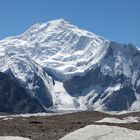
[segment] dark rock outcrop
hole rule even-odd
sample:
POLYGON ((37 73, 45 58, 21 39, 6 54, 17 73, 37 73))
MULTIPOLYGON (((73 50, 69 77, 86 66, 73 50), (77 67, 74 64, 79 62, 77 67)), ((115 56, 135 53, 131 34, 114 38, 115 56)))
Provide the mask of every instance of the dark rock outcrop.
POLYGON ((8 76, 3 73, 0 72, 0 112, 17 113, 28 113, 41 112, 45 111, 45 110, 39 102, 34 98, 30 97, 30 96, 25 88, 21 86, 21 85, 16 79, 12 79, 8 77, 8 76))

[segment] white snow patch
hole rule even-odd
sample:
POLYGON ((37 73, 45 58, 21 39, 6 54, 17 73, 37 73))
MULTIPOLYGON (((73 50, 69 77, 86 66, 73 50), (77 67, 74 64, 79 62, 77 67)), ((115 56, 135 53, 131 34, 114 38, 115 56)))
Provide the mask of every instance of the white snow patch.
POLYGON ((27 113, 29 114, 25 114, 11 115, 6 115, 0 116, 0 119, 7 118, 11 118, 22 117, 26 118, 34 116, 43 116, 41 117, 50 116, 61 115, 75 112, 80 112, 76 110, 70 110, 62 111, 64 110, 59 111, 57 110, 53 110, 57 112, 47 113, 33 113, 31 114, 27 113))
POLYGON ((123 120, 116 118, 105 118, 103 119, 95 122, 101 123, 105 123, 103 122, 108 123, 128 123, 124 120, 123 120))
POLYGON ((136 93, 135 94, 137 100, 134 102, 133 103, 130 108, 129 110, 132 111, 140 110, 140 95, 136 93))
POLYGON ((140 122, 140 117, 136 117, 130 116, 128 117, 126 117, 122 119, 114 118, 110 118, 108 117, 101 120, 95 122, 101 123, 105 123, 103 122, 108 123, 129 123, 140 122))
POLYGON ((108 93, 107 96, 107 97, 111 95, 112 93, 112 92, 120 90, 121 86, 121 84, 118 84, 116 85, 108 88, 104 91, 108 93))
POLYGON ((1 120, 3 121, 12 120, 14 118, 10 117, 9 118, 5 118, 1 120))
POLYGON ((53 99, 52 97, 53 101, 53 105, 54 104, 53 108, 59 110, 76 110, 76 106, 74 100, 75 98, 71 96, 68 94, 63 86, 63 83, 58 81, 55 81, 55 84, 53 88, 53 93, 52 95, 53 99))
POLYGON ((140 117, 134 116, 136 117, 130 116, 126 117, 122 119, 124 120, 128 123, 133 123, 136 122, 134 123, 140 122, 140 117))
POLYGON ((13 136, 0 136, 0 140, 32 140, 30 139, 21 137, 13 136))
POLYGON ((140 138, 140 131, 132 130, 128 129, 115 126, 96 125, 89 125, 85 127, 77 130, 71 133, 70 133, 59 140, 139 140, 140 138))

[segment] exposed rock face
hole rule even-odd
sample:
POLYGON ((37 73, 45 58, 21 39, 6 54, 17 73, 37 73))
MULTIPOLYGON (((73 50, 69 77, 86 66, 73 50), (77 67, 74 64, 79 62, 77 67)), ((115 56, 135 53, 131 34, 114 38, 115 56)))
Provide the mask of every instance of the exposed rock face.
POLYGON ((83 96, 87 97, 86 101, 85 101, 88 108, 89 109, 96 109, 98 108, 102 110, 117 111, 125 110, 129 109, 136 100, 139 95, 139 78, 140 72, 139 70, 138 59, 140 59, 140 52, 136 48, 131 45, 121 45, 121 47, 116 43, 115 42, 111 42, 109 47, 107 50, 105 55, 102 60, 89 71, 83 75, 77 76, 72 77, 71 79, 64 82, 64 86, 67 91, 70 95, 78 97, 83 96), (137 65, 132 65, 135 64, 137 65))
POLYGON ((17 113, 26 113, 30 112, 31 113, 36 112, 40 112, 45 111, 41 104, 34 98, 30 97, 30 96, 25 88, 23 88, 19 82, 15 79, 12 79, 7 76, 4 74, 0 72, 0 112, 17 113))

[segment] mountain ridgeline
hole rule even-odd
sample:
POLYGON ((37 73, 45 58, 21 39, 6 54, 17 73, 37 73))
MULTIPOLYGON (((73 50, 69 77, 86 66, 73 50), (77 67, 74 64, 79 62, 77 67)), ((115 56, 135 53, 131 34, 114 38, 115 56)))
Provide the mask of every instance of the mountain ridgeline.
POLYGON ((54 20, 45 23, 38 23, 33 26, 24 33, 18 36, 10 37, 0 41, 0 112, 13 113, 23 113, 46 112, 50 110, 92 110, 105 111, 140 110, 140 50, 132 44, 121 44, 104 38, 95 34, 79 28, 62 19, 54 20))

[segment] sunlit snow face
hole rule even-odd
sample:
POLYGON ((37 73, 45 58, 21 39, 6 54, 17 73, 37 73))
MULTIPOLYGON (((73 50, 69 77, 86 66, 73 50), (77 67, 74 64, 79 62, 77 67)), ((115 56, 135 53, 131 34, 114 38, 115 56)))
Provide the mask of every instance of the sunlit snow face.
POLYGON ((61 19, 57 20, 51 21, 47 23, 37 24, 30 28, 28 31, 21 35, 16 37, 8 38, 7 39, 0 42, 1 50, 1 54, 2 54, 6 55, 5 50, 9 58, 13 54, 19 53, 24 54, 25 54, 32 58, 35 61, 44 67, 49 68, 58 79, 66 79, 78 74, 81 74, 89 68, 90 68, 99 61, 105 52, 106 49, 109 45, 109 41, 105 40, 105 39, 87 31, 80 29, 76 26, 72 25, 65 21, 61 19), (57 76, 60 75, 62 76, 57 76))

